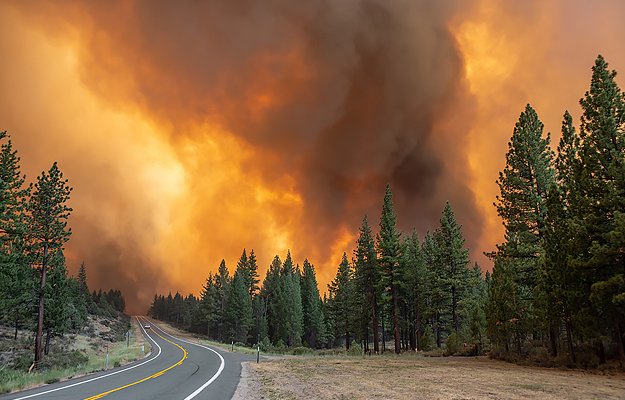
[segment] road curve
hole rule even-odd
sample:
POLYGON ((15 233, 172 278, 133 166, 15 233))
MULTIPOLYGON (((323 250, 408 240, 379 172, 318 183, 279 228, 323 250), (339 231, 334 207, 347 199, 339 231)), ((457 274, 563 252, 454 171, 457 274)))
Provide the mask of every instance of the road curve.
POLYGON ((181 400, 218 399, 230 399, 235 391, 240 375, 242 361, 251 361, 255 356, 229 352, 177 338, 167 333, 154 324, 141 317, 139 323, 147 340, 152 344, 153 350, 149 357, 124 366, 53 384, 0 396, 0 399, 12 399, 16 400, 65 399, 95 400, 100 398, 109 399, 177 399, 181 400), (148 330, 142 329, 146 323, 150 323, 152 328, 148 330))

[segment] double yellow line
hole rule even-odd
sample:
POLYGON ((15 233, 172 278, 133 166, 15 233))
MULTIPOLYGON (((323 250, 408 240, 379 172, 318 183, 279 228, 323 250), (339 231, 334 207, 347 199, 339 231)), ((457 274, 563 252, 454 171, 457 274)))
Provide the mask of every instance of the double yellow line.
POLYGON ((187 358, 187 352, 184 348, 177 344, 165 338, 153 330, 152 332, 164 340, 180 348, 184 352, 183 357, 180 361, 173 365, 165 369, 145 378, 140 380, 121 387, 90 397, 84 400, 92 400, 99 399, 109 394, 123 389, 137 384, 162 375, 163 374, 176 366, 181 365, 183 361, 187 358))

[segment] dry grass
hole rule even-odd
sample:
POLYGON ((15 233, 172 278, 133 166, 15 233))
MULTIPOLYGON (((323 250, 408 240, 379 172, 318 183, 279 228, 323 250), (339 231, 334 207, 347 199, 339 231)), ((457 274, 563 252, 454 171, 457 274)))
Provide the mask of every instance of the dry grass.
POLYGON ((599 375, 575 371, 564 371, 531 367, 525 367, 484 358, 463 358, 459 357, 441 358, 428 358, 412 356, 392 357, 366 358, 328 358, 288 358, 248 364, 246 369, 250 398, 259 399, 529 399, 625 399, 625 374, 599 375))

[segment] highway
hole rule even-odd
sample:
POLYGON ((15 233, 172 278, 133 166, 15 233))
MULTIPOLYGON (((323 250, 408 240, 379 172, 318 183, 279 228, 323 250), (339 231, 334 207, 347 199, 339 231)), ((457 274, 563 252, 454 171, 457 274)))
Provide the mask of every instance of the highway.
POLYGON ((139 323, 147 340, 152 343, 152 352, 148 357, 124 366, 53 384, 0 396, 1 400, 8 399, 69 399, 92 400, 103 398, 108 400, 123 399, 170 399, 174 400, 209 399, 231 399, 240 378, 241 362, 255 360, 255 356, 230 352, 177 338, 167 333, 151 322, 139 317, 139 323), (142 327, 150 323, 151 329, 146 330, 142 327))

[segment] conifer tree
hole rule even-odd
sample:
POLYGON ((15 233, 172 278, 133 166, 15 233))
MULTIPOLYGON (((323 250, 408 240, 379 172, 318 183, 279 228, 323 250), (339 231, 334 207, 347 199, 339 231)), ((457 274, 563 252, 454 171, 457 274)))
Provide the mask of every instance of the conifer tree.
MULTIPOLYGON (((495 206, 506 230, 506 242, 498 246, 498 251, 488 255, 492 258, 501 260, 495 263, 493 274, 498 267, 506 270, 497 272, 498 279, 493 281, 493 285, 504 285, 493 289, 493 293, 499 293, 505 288, 510 291, 507 295, 507 299, 512 299, 514 312, 514 331, 517 343, 517 350, 520 356, 524 335, 535 325, 533 320, 535 316, 532 308, 539 267, 544 260, 544 239, 546 228, 547 207, 546 203, 548 191, 555 178, 552 165, 553 153, 549 146, 550 134, 543 138, 543 126, 533 108, 528 104, 515 125, 506 157, 506 164, 497 181, 500 191, 495 206)), ((496 307, 496 303, 490 302, 491 307, 496 307)), ((503 312, 490 314, 494 316, 503 312)))
POLYGON ((211 328, 220 316, 218 316, 217 291, 214 277, 210 271, 208 276, 200 294, 200 303, 198 309, 201 319, 205 325, 205 330, 207 338, 211 338, 211 328))
POLYGON ((230 282, 229 272, 225 264, 225 260, 222 259, 215 280, 216 300, 218 316, 219 316, 217 328, 217 341, 223 341, 227 338, 224 337, 224 316, 227 304, 230 282))
POLYGON ((572 212, 575 223, 576 251, 582 256, 577 258, 576 266, 585 286, 593 288, 587 295, 592 304, 581 308, 577 316, 590 315, 600 318, 585 331, 586 335, 598 339, 609 332, 596 329, 603 326, 609 327, 617 345, 621 362, 625 362, 624 338, 625 328, 625 317, 622 307, 611 307, 625 291, 625 287, 614 289, 613 285, 625 275, 625 253, 623 249, 625 226, 625 135, 625 98, 615 80, 616 72, 608 70, 608 64, 600 54, 593 65, 590 89, 580 101, 583 112, 580 129, 579 163, 576 172, 577 179, 572 199, 572 212), (602 296, 613 288, 615 295, 609 301, 602 296))
POLYGON ((274 342, 278 343, 280 340, 288 346, 299 346, 301 343, 303 317, 299 270, 295 270, 289 250, 283 264, 275 285, 270 305, 270 318, 274 325, 274 342))
POLYGON ((468 299, 468 289, 476 283, 472 281, 472 275, 469 266, 469 249, 464 248, 466 240, 464 238, 461 225, 458 225, 453 212, 449 203, 447 201, 440 223, 440 227, 438 236, 441 258, 444 268, 446 283, 450 289, 452 328, 455 332, 458 338, 460 334, 460 317, 462 305, 468 299))
POLYGON ((250 295, 250 299, 253 299, 259 289, 258 284, 260 280, 259 279, 258 268, 255 254, 253 249, 252 249, 248 258, 249 270, 249 281, 250 295))
POLYGON ((234 275, 230 285, 230 290, 227 303, 227 307, 225 311, 225 318, 229 336, 234 336, 234 341, 245 343, 247 342, 247 336, 251 323, 251 302, 249 298, 249 292, 246 286, 245 278, 239 270, 234 275))
POLYGON ((376 354, 379 353, 378 306, 378 301, 380 297, 380 290, 379 283, 381 279, 373 235, 367 219, 367 215, 365 215, 361 226, 359 229, 359 237, 357 240, 357 248, 353 251, 356 258, 354 265, 354 277, 355 285, 364 300, 364 305, 368 310, 367 316, 371 318, 371 327, 373 334, 374 350, 376 354))
POLYGON ((271 339, 275 333, 276 327, 274 315, 271 306, 275 293, 276 286, 280 275, 282 264, 280 258, 277 254, 272 261, 267 272, 261 289, 260 294, 264 301, 263 319, 267 321, 267 333, 271 339))
POLYGON ((55 162, 48 173, 44 172, 38 177, 33 189, 27 208, 30 213, 29 233, 31 245, 32 264, 37 265, 41 280, 39 291, 39 306, 35 348, 35 361, 41 360, 43 326, 44 322, 44 305, 46 278, 50 261, 62 251, 63 245, 69 238, 72 229, 67 229, 67 219, 72 209, 66 205, 71 190, 55 162))
POLYGON ((389 288, 391 300, 391 311, 393 326, 395 345, 395 353, 400 354, 399 318, 398 299, 397 294, 398 274, 398 260, 400 253, 400 234, 396 227, 397 216, 394 210, 392 195, 389 184, 387 184, 386 189, 380 222, 380 230, 377 236, 377 248, 379 255, 379 263, 382 273, 382 281, 385 287, 389 288))
POLYGON ((21 325, 22 320, 29 316, 34 290, 34 286, 32 272, 26 257, 26 237, 27 225, 25 209, 25 203, 30 193, 28 188, 24 188, 25 177, 20 172, 19 158, 6 131, 0 133, 0 141, 3 141, 0 151, 0 314, 6 315, 14 325, 15 329, 14 337, 17 339, 18 330, 21 325), (3 139, 7 139, 6 144, 3 139))
POLYGON ((418 350, 422 349, 421 341, 424 330, 423 322, 427 305, 428 294, 428 281, 427 272, 423 255, 421 249, 421 244, 416 229, 413 228, 413 233, 407 236, 402 253, 403 263, 406 269, 405 278, 406 291, 409 296, 408 303, 410 306, 410 313, 409 320, 412 328, 415 342, 413 347, 418 350))
POLYGON ((528 104, 515 126, 506 157, 506 164, 497 181, 500 191, 496 205, 497 211, 502 220, 507 232, 513 233, 518 240, 503 244, 502 250, 506 256, 518 260, 516 268, 519 283, 533 289, 536 277, 537 260, 543 253, 542 247, 547 209, 545 204, 549 187, 554 180, 554 172, 551 163, 554 155, 549 146, 550 134, 543 138, 543 125, 534 109, 528 104))
POLYGON ((450 299, 443 262, 438 237, 438 231, 433 235, 428 231, 425 236, 421 248, 426 277, 427 297, 425 315, 430 322, 437 347, 441 347, 442 343, 442 334, 448 320, 447 315, 449 308, 450 299))
POLYGON ((352 313, 353 271, 347 258, 346 252, 344 253, 341 262, 338 267, 335 279, 328 285, 328 290, 329 294, 328 305, 330 317, 333 323, 334 332, 339 336, 345 336, 346 348, 349 351, 352 313))
POLYGON ((322 304, 317 283, 314 266, 306 259, 303 264, 303 268, 301 280, 301 291, 303 315, 303 338, 310 348, 317 348, 322 346, 325 341, 325 327, 322 309, 322 304))

